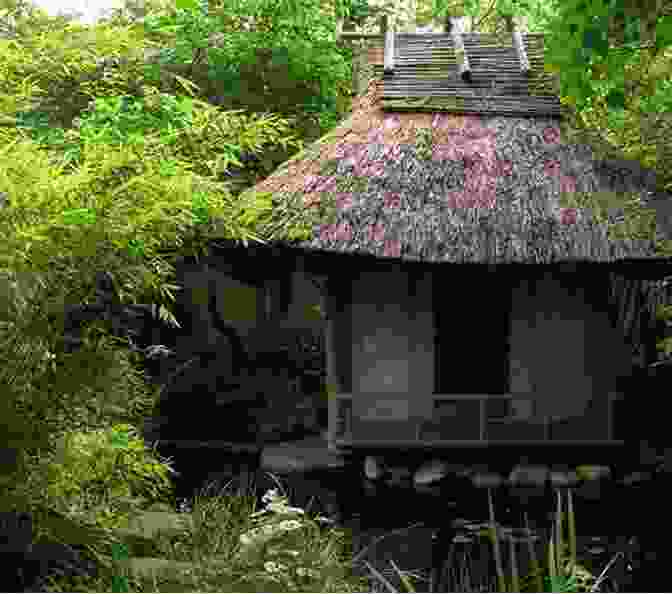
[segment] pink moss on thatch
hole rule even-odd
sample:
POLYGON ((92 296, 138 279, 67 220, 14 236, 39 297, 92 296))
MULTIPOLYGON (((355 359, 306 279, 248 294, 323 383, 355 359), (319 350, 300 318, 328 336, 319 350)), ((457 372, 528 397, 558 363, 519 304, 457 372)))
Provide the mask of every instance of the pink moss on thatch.
POLYGON ((619 185, 595 167, 589 150, 562 142, 558 118, 406 112, 385 112, 382 105, 382 82, 373 79, 366 93, 354 100, 351 116, 325 137, 304 150, 253 189, 287 197, 302 196, 304 208, 332 218, 314 227, 313 237, 297 245, 311 249, 430 261, 477 262, 546 262, 581 259, 611 261, 622 257, 652 257, 651 244, 610 240, 604 227, 596 223, 589 212, 569 205, 565 200, 575 194, 620 190, 619 185), (431 133, 428 159, 417 152, 421 128, 431 133))

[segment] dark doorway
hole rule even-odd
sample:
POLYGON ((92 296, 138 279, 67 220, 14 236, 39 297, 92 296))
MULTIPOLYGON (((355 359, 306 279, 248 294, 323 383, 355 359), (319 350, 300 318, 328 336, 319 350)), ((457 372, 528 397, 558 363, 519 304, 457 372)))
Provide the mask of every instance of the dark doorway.
POLYGON ((434 394, 509 394, 509 358, 511 281, 504 273, 487 268, 460 265, 443 267, 433 276, 434 342, 435 365, 434 370, 434 394))

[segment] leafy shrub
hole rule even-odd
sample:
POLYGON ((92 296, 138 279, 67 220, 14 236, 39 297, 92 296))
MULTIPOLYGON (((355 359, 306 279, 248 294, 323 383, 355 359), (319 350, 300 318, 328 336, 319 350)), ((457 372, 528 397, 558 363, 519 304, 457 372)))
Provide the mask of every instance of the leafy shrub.
POLYGON ((168 463, 159 459, 146 445, 131 425, 119 424, 105 430, 68 433, 59 439, 54 454, 40 462, 44 473, 46 498, 53 508, 84 517, 105 528, 112 528, 125 526, 130 513, 144 509, 150 502, 171 502, 172 487, 170 476, 173 471, 168 463))

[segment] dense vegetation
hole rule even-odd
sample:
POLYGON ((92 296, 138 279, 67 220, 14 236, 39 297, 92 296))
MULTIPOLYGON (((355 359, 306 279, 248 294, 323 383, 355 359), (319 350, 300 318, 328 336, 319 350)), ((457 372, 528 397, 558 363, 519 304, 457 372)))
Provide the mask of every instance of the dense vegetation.
MULTIPOLYGON (((66 305, 92 300, 97 270, 109 271, 123 303, 152 302, 161 304, 161 316, 171 320, 170 305, 174 298, 172 257, 204 250, 209 236, 254 240, 258 221, 268 213, 268 205, 242 204, 228 181, 233 165, 249 185, 336 121, 333 92, 347 72, 347 60, 335 49, 318 53, 317 65, 302 58, 301 67, 322 68, 330 86, 321 88, 315 72, 294 72, 270 44, 264 70, 256 66, 256 53, 263 54, 263 44, 250 42, 226 16, 210 19, 189 10, 154 12, 139 20, 119 16, 90 28, 15 5, 13 26, 0 44, 2 67, 0 101, 0 187, 2 191, 2 351, 5 363, 0 374, 3 444, 2 509, 31 511, 39 531, 50 532, 68 544, 106 542, 105 534, 84 528, 124 526, 129 514, 159 500, 170 501, 169 470, 134 433, 156 402, 156 390, 146 382, 134 353, 111 337, 105 321, 89 326, 86 347, 70 354, 61 342, 66 305), (211 32, 228 32, 227 44, 210 54, 211 67, 197 55, 211 32), (246 111, 232 111, 245 96, 252 102, 256 92, 263 92, 265 104, 250 105, 246 111), (297 93, 297 101, 278 105, 271 100, 288 96, 287 90, 297 93), (158 63, 144 60, 146 49, 159 48, 158 63)), ((303 36, 294 52, 300 52, 307 41, 303 36)))

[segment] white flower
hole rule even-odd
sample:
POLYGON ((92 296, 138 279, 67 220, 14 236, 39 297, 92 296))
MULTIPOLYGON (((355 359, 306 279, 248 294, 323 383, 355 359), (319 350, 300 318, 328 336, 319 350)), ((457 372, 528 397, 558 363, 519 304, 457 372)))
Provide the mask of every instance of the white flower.
MULTIPOLYGON (((270 573, 275 574, 288 571, 289 568, 286 565, 272 561, 265 561, 264 566, 265 570, 270 573)), ((296 571, 299 576, 304 577, 309 577, 318 578, 320 574, 314 570, 299 567, 296 571)))
POLYGON ((266 561, 264 564, 264 568, 267 572, 272 573, 278 573, 284 571, 288 569, 286 565, 272 561, 266 561))
POLYGON ((301 515, 305 513, 303 509, 289 506, 287 497, 280 496, 277 489, 270 489, 262 496, 262 500, 265 504, 265 508, 252 514, 252 518, 258 516, 270 511, 277 514, 297 514, 301 515))
POLYGON ((276 489, 270 489, 263 495, 262 500, 265 504, 266 504, 273 501, 278 498, 278 490, 276 489))
POLYGON ((271 511, 277 514, 296 514, 301 515, 306 514, 304 510, 300 508, 288 506, 286 501, 279 501, 270 503, 266 505, 267 510, 271 511))
POLYGON ((164 345, 149 345, 144 351, 146 356, 151 359, 160 356, 168 356, 174 353, 173 351, 164 345))
POLYGON ((291 531, 302 528, 302 524, 296 520, 284 520, 277 523, 265 525, 259 528, 253 529, 241 535, 239 539, 240 543, 245 547, 249 546, 262 544, 274 536, 282 533, 291 531))

